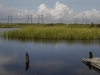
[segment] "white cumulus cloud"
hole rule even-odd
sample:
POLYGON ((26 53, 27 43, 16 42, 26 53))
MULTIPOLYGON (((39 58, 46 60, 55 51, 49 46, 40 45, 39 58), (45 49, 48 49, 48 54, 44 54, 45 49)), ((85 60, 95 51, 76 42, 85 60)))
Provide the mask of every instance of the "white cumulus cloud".
POLYGON ((100 11, 96 10, 97 9, 93 9, 90 11, 86 10, 88 11, 84 11, 80 13, 75 15, 75 17, 81 19, 82 18, 86 18, 86 19, 91 21, 98 22, 99 19, 100 21, 100 11))
POLYGON ((28 11, 27 9, 19 9, 12 7, 4 7, 1 3, 0 5, 0 16, 4 17, 9 15, 10 16, 11 15, 17 17, 25 17, 29 14, 34 14, 34 11, 32 10, 28 11))
POLYGON ((50 17, 54 19, 65 18, 71 18, 73 15, 74 14, 73 9, 68 8, 68 6, 63 4, 61 4, 58 2, 57 1, 54 7, 55 8, 46 8, 48 7, 44 4, 41 4, 38 8, 38 13, 41 14, 42 14, 49 17, 52 16, 50 17))

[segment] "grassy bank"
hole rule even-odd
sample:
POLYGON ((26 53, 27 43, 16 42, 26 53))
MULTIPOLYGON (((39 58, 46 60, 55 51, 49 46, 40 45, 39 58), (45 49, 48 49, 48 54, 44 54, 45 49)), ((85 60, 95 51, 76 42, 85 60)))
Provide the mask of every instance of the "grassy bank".
POLYGON ((7 36, 9 38, 40 38, 47 39, 45 38, 49 39, 47 38, 52 39, 78 39, 76 40, 81 39, 100 39, 100 29, 95 27, 91 27, 91 25, 86 26, 88 25, 64 25, 66 24, 61 25, 57 24, 56 25, 48 24, 46 25, 42 24, 44 25, 34 25, 23 28, 21 30, 13 31, 5 32, 4 34, 5 38, 7 36))

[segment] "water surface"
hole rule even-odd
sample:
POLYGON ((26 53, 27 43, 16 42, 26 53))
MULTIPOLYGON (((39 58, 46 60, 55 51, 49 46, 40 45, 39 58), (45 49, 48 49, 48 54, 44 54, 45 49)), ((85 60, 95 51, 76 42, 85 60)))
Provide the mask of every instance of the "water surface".
MULTIPOLYGON (((89 70, 89 67, 85 65, 82 61, 82 58, 87 58, 89 57, 89 53, 90 51, 93 52, 93 56, 96 57, 100 57, 100 41, 98 40, 65 40, 45 39, 27 39, 21 38, 17 39, 9 38, 11 39, 4 38, 0 38, 0 75, 100 75, 97 71, 93 70, 94 69, 89 70), (26 53, 28 53, 29 57, 29 65, 26 61, 26 53)), ((0 31, 10 30, 12 29, 0 29, 0 31)))

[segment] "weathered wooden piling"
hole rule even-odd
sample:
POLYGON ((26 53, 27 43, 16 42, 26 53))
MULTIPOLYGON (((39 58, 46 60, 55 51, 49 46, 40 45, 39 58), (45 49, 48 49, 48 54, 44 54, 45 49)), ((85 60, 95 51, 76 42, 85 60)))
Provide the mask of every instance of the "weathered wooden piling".
POLYGON ((27 52, 26 54, 26 72, 28 70, 29 66, 29 56, 27 52))
POLYGON ((29 62, 29 56, 27 52, 26 55, 26 62, 29 62))
POLYGON ((89 52, 89 58, 93 58, 93 56, 92 52, 89 52))

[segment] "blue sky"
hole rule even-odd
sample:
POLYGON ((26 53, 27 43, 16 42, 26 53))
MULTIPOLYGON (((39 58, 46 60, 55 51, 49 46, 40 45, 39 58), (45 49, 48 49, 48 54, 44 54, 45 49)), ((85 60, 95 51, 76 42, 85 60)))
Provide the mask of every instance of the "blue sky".
POLYGON ((100 20, 100 0, 0 0, 0 17, 3 17, 8 15, 12 15, 16 17, 21 17, 21 18, 25 17, 24 18, 28 15, 30 14, 31 16, 32 14, 34 19, 35 17, 36 19, 37 15, 41 14, 39 15, 43 14, 45 17, 46 18, 53 19, 51 20, 56 20, 60 18, 68 19, 71 20, 77 18, 81 19, 84 18, 90 19, 91 21, 98 20, 100 20), (92 17, 95 19, 91 19, 92 17))
POLYGON ((86 10, 90 10, 95 9, 100 10, 100 0, 7 0, 9 1, 5 0, 0 0, 0 4, 2 4, 7 7, 13 7, 25 9, 32 10, 37 10, 39 5, 44 4, 48 7, 50 8, 54 7, 54 6, 57 1, 66 5, 70 8, 77 12, 80 12, 86 10))

